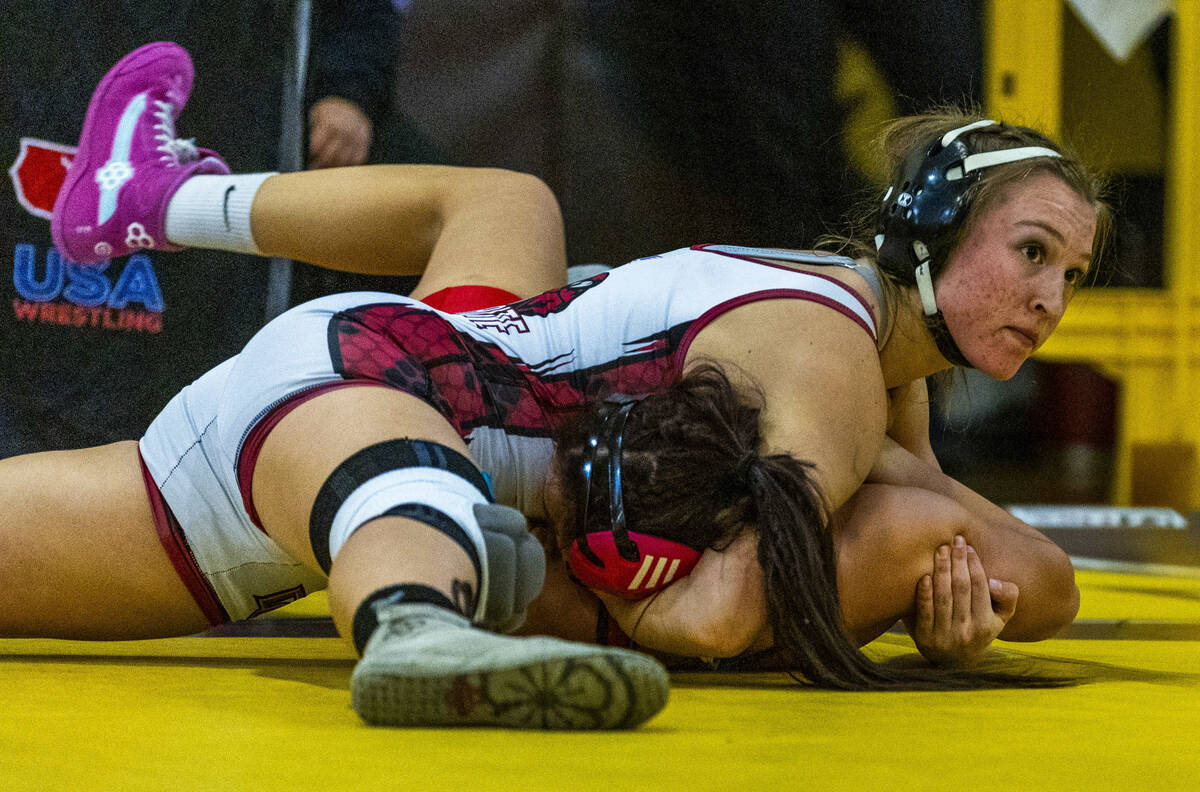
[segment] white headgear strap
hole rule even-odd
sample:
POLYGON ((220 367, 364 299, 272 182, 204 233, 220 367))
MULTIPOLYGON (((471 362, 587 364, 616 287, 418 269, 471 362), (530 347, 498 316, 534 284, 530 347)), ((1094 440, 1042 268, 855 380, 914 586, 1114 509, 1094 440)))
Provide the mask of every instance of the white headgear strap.
POLYGON ((926 246, 920 240, 914 240, 912 244, 913 249, 920 263, 915 271, 915 279, 925 315, 930 316, 936 314, 938 310, 930 269, 930 255, 926 246))

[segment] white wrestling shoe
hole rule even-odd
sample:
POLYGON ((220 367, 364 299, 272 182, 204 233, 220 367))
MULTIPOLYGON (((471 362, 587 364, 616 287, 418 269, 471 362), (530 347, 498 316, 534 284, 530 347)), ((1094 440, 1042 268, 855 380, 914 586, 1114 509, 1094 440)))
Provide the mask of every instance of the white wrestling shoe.
POLYGON ((421 603, 378 606, 379 623, 351 677, 353 709, 369 724, 395 726, 474 725, 540 729, 614 729, 635 727, 663 709, 668 698, 669 680, 665 667, 649 656, 627 650, 539 637, 517 638, 498 635, 473 628, 466 619, 443 608, 421 603))

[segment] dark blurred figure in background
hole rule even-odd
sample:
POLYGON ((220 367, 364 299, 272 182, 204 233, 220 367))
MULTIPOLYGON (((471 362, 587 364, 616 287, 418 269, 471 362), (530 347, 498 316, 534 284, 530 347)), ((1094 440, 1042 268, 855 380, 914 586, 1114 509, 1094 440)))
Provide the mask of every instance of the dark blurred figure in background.
MULTIPOLYGON (((306 92, 304 167, 308 169, 362 165, 369 163, 430 161, 412 148, 395 115, 397 63, 405 11, 411 0, 345 0, 334 2, 318 0, 311 5, 311 45, 306 92)), ((331 293, 361 290, 383 290, 405 294, 415 285, 415 278, 365 276, 317 268, 301 262, 291 262, 285 297, 288 307, 331 293)), ((197 71, 203 70, 203 64, 197 60, 197 71)))
POLYGON ((355 2, 317 2, 313 4, 311 25, 314 39, 308 72, 307 101, 308 137, 306 167, 317 168, 360 165, 368 161, 376 125, 384 121, 391 106, 394 89, 396 51, 401 19, 396 5, 390 0, 359 0, 355 2))
POLYGON ((571 263, 613 263, 703 240, 748 244, 765 241, 806 247, 838 220, 863 180, 847 173, 842 126, 849 109, 835 94, 841 40, 858 39, 887 78, 896 100, 892 113, 922 110, 937 102, 979 99, 982 73, 981 0, 929 0, 915 12, 910 5, 873 0, 776 0, 750 3, 733 0, 631 0, 489 3, 467 0, 413 3, 405 29, 398 106, 419 137, 441 162, 508 167, 537 174, 549 183, 562 202, 571 263))
POLYGON ((846 160, 846 118, 854 112, 854 96, 842 101, 836 93, 845 42, 854 41, 863 46, 893 92, 896 112, 907 114, 923 111, 937 103, 979 100, 982 81, 981 0, 937 0, 913 5, 882 0, 786 0, 752 3, 724 0, 644 3, 630 0, 580 6, 597 52, 612 55, 611 86, 622 113, 676 178, 669 195, 660 195, 659 218, 642 226, 656 236, 649 249, 667 249, 689 239, 716 239, 751 244, 807 246, 837 222, 864 181, 846 160))

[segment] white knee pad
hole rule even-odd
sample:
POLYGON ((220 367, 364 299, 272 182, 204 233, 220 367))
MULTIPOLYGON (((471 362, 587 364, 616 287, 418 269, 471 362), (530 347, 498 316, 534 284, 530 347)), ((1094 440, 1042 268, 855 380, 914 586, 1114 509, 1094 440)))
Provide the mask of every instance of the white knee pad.
POLYGON ((486 480, 466 457, 439 444, 405 439, 387 441, 364 449, 343 462, 324 484, 315 502, 310 519, 310 538, 317 560, 328 573, 332 560, 352 533, 366 523, 381 516, 401 516, 425 523, 457 542, 470 558, 477 572, 479 591, 466 599, 475 601, 468 618, 498 629, 515 628, 523 619, 528 602, 541 590, 546 562, 540 544, 528 533, 523 516, 515 510, 493 504, 486 480))

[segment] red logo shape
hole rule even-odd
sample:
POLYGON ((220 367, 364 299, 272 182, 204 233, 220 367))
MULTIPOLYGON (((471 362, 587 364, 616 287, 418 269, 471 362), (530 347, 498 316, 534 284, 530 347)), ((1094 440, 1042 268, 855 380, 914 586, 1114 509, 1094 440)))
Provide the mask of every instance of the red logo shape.
POLYGON ((74 158, 77 148, 33 138, 21 138, 19 155, 9 170, 17 198, 21 205, 33 215, 49 220, 52 214, 53 205, 66 177, 67 170, 74 158))

